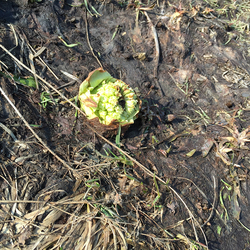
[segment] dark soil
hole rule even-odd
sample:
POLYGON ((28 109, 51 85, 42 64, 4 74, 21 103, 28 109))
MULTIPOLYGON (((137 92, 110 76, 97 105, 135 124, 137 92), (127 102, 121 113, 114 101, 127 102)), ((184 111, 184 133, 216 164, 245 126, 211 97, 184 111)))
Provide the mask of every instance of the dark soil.
MULTIPOLYGON (((25 64, 29 65, 29 51, 28 44, 37 51, 43 46, 47 48, 40 56, 57 76, 59 81, 45 67, 35 60, 36 73, 57 88, 69 99, 78 94, 79 82, 74 81, 61 72, 67 72, 83 81, 92 70, 100 67, 88 43, 86 29, 86 17, 89 40, 95 54, 99 59, 104 69, 112 75, 139 90, 142 106, 139 117, 121 138, 122 148, 151 171, 168 183, 183 199, 194 216, 203 228, 208 241, 208 249, 250 249, 249 231, 242 226, 250 227, 250 190, 249 173, 250 167, 249 138, 239 147, 243 139, 239 136, 237 142, 223 141, 227 137, 235 137, 250 126, 250 44, 239 38, 241 34, 229 27, 223 17, 218 18, 215 13, 204 13, 206 2, 196 1, 191 5, 197 8, 192 10, 188 2, 183 1, 180 7, 164 2, 147 12, 158 36, 160 51, 158 64, 154 35, 146 16, 140 11, 137 25, 136 16, 138 5, 120 1, 90 2, 101 16, 87 14, 84 4, 78 7, 71 7, 80 3, 76 1, 48 1, 28 3, 24 0, 15 2, 0 0, 0 43, 14 55, 25 64), (79 44, 73 47, 66 47, 59 36, 68 44, 79 44), (233 149, 229 151, 223 151, 223 147, 233 149), (9 25, 13 25, 16 35, 9 25), (16 47, 15 35, 19 43, 16 47), (193 149, 194 155, 188 155, 193 149), (209 151, 209 142, 212 147, 209 151)), ((29 124, 40 125, 35 131, 50 148, 73 168, 82 170, 82 185, 89 177, 82 164, 100 164, 100 155, 108 145, 90 129, 86 125, 86 120, 83 116, 75 117, 75 109, 68 105, 55 100, 57 96, 43 85, 38 91, 1 76, 1 87, 25 118, 29 124), (55 101, 48 104, 46 108, 42 108, 40 96, 43 91, 50 92, 55 101)), ((121 208, 117 211, 129 221, 130 216, 135 216, 139 221, 135 241, 142 242, 141 248, 167 249, 165 245, 152 241, 150 237, 162 238, 164 234, 159 228, 167 230, 176 236, 180 233, 196 241, 188 212, 181 201, 164 185, 158 183, 161 195, 155 206, 151 206, 156 196, 156 181, 138 166, 126 166, 128 174, 143 183, 143 187, 138 185, 130 189, 121 187, 122 177, 116 175, 123 173, 123 166, 120 162, 115 169, 103 169, 91 174, 91 178, 99 178, 103 193, 109 194, 107 205, 112 203, 110 180, 122 198, 121 208), (183 220, 182 225, 170 227, 183 220), (138 204, 137 211, 133 204, 138 204), (145 193, 145 186, 149 191, 145 193)), ((1 160, 2 166, 0 183, 2 200, 4 199, 8 181, 17 179, 20 192, 28 181, 33 186, 26 200, 39 200, 42 194, 54 190, 64 190, 54 192, 51 201, 58 201, 66 195, 74 195, 76 182, 74 176, 39 144, 4 98, 1 95, 0 121, 16 135, 17 139, 26 143, 30 148, 15 147, 12 138, 1 127, 1 160)), ((13 61, 2 49, 0 59, 8 68, 8 72, 21 76, 32 75, 13 61)), ((22 213, 26 213, 35 210, 36 204, 27 204, 22 213)), ((206 244, 201 231, 197 228, 199 243, 206 244)), ((181 244, 177 242, 172 248, 181 249, 181 244)), ((59 225, 65 219, 63 214, 58 220, 59 225)), ((130 243, 129 249, 140 248, 130 243)), ((110 136, 109 140, 115 143, 115 136, 110 136)), ((6 239, 5 246, 11 246, 6 239)), ((115 154, 119 154, 116 150, 111 148, 115 154)))

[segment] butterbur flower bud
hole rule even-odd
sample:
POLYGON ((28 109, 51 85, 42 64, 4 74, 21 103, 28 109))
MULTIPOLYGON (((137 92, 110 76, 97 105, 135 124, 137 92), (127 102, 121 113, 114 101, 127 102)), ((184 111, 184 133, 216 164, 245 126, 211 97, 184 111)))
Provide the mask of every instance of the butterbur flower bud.
POLYGON ((80 85, 79 94, 80 107, 85 113, 88 119, 97 127, 102 126, 104 130, 113 130, 119 127, 127 127, 131 124, 133 124, 135 119, 136 119, 140 109, 140 104, 141 102, 137 96, 134 90, 122 81, 114 78, 106 71, 100 68, 91 72, 85 81, 80 85))

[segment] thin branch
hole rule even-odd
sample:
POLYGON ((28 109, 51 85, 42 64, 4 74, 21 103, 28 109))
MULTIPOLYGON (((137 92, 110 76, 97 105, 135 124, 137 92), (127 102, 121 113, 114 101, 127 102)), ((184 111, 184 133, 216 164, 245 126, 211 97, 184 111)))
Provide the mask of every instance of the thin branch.
POLYGON ((46 49, 47 49, 46 47, 42 47, 38 52, 35 51, 29 43, 28 44, 30 48, 33 52, 34 53, 36 53, 32 56, 35 57, 33 58, 38 57, 42 64, 44 64, 53 76, 58 80, 60 79, 57 77, 57 76, 50 68, 40 56, 41 53, 46 49))
POLYGON ((157 79, 158 69, 159 60, 160 54, 160 50, 158 38, 156 30, 151 20, 146 11, 144 11, 144 13, 148 21, 150 27, 152 31, 155 43, 155 60, 154 75, 156 84, 160 91, 160 95, 161 97, 163 96, 163 92, 161 87, 157 79))
POLYGON ((152 31, 155 43, 155 51, 156 49, 155 56, 155 61, 154 76, 157 77, 158 66, 159 62, 160 50, 158 38, 156 30, 151 20, 146 11, 144 11, 144 13, 148 21, 150 27, 152 31))
POLYGON ((11 130, 4 125, 5 124, 0 123, 0 127, 6 131, 12 138, 14 141, 14 142, 18 141, 18 140, 11 130))
POLYGON ((101 68, 103 68, 103 67, 97 56, 96 56, 92 47, 90 43, 88 31, 88 27, 87 16, 87 11, 85 11, 85 22, 86 34, 87 42, 91 51, 92 55, 94 56, 101 68))
POLYGON ((211 219, 213 215, 215 208, 215 204, 217 200, 217 186, 215 177, 213 174, 214 188, 214 198, 212 206, 212 210, 208 218, 201 227, 204 227, 211 219))

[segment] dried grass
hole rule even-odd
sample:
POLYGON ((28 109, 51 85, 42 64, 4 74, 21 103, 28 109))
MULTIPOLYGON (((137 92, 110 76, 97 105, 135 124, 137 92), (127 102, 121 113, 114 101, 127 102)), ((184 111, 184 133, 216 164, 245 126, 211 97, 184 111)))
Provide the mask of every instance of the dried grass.
MULTIPOLYGON (((20 248, 32 249, 128 249, 128 244, 140 249, 149 248, 153 249, 157 248, 172 249, 176 240, 176 234, 168 232, 154 220, 163 213, 155 209, 153 199, 159 191, 157 187, 150 187, 151 195, 145 195, 145 200, 140 200, 137 195, 141 195, 140 184, 123 173, 122 164, 117 164, 121 159, 102 156, 91 147, 99 162, 90 161, 84 164, 80 161, 67 163, 48 147, 31 127, 3 90, 0 88, 2 94, 42 146, 60 162, 72 173, 71 180, 75 182, 72 194, 67 194, 64 190, 55 188, 49 191, 45 189, 40 191, 40 197, 31 197, 28 185, 23 185, 19 177, 23 174, 18 165, 10 165, 14 170, 14 175, 7 170, 7 161, 2 164, 3 191, 0 203, 0 217, 2 221, 1 229, 2 239, 0 245, 2 249, 20 248), (128 189, 120 188, 119 193, 117 186, 111 181, 115 176, 117 181, 123 181, 124 186, 127 185, 128 189), (147 228, 153 227, 157 234, 141 232, 147 228), (63 193, 64 197, 54 200, 53 194, 63 193), (106 180, 106 191, 100 185, 100 179, 106 180), (132 190, 136 195, 131 196, 132 190), (151 203, 151 210, 147 207, 151 203), (127 201, 120 198, 125 197, 127 201)), ((188 213, 186 220, 190 218, 196 242, 199 242, 197 227, 202 232, 207 249, 207 242, 205 234, 192 212, 180 195, 161 178, 154 174, 134 158, 98 133, 91 127, 87 125, 100 138, 109 144, 124 156, 136 165, 149 176, 163 185, 175 195, 183 205, 188 213)), ((57 93, 72 106, 84 115, 80 109, 53 86, 36 74, 34 69, 29 68, 16 58, 13 54, 0 44, 0 48, 4 50, 13 60, 34 75, 48 87, 57 93)), ((80 147, 76 149, 77 155, 82 157, 84 149, 80 147)), ((180 242, 184 242, 182 249, 189 244, 180 236, 180 242)), ((123 168, 129 167, 123 161, 123 168)), ((32 180, 28 179, 27 183, 32 180)))

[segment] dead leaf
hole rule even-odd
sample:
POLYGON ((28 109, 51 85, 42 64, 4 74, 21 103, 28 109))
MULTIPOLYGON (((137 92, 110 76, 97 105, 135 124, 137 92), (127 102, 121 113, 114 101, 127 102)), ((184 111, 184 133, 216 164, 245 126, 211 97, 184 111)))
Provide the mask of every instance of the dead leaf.
POLYGON ((121 206, 122 206, 122 199, 120 194, 116 193, 114 200, 114 204, 116 205, 117 204, 121 206))
MULTIPOLYGON (((250 142, 250 134, 249 129, 250 131, 250 126, 241 132, 239 132, 236 126, 233 126, 233 129, 227 126, 223 126, 226 128, 227 128, 232 135, 231 137, 224 137, 221 139, 225 139, 232 143, 235 147, 239 148, 243 148, 246 149, 245 144, 246 142, 250 142)), ((249 149, 248 146, 247 149, 249 149)))
POLYGON ((30 238, 31 234, 31 230, 29 226, 28 227, 27 226, 23 232, 22 232, 18 238, 18 240, 19 244, 24 245, 25 245, 25 241, 30 238))
POLYGON ((232 151, 232 149, 225 146, 223 145, 227 142, 229 141, 226 140, 221 141, 218 145, 218 143, 214 141, 214 142, 216 146, 216 156, 220 157, 225 164, 227 165, 231 165, 231 161, 228 155, 226 154, 231 151, 232 151))
POLYGON ((213 139, 209 138, 207 139, 206 139, 202 147, 201 148, 202 152, 202 156, 205 157, 206 157, 209 152, 211 149, 214 143, 213 139))
POLYGON ((138 147, 136 147, 126 143, 125 146, 130 150, 138 150, 138 147))
POLYGON ((124 176, 118 179, 119 185, 121 192, 124 192, 125 190, 126 182, 128 178, 124 175, 124 176))
POLYGON ((57 120, 58 124, 62 125, 60 127, 62 128, 62 132, 61 130, 60 134, 65 135, 70 135, 72 132, 72 127, 71 127, 69 122, 69 118, 65 118, 60 115, 56 118, 56 122, 57 120))
POLYGON ((238 200, 237 198, 240 197, 240 187, 235 181, 234 183, 234 189, 231 199, 231 203, 233 211, 232 211, 233 213, 233 217, 238 220, 240 219, 240 217, 241 209, 239 205, 238 200))
POLYGON ((175 214, 176 210, 178 207, 178 203, 176 202, 171 202, 173 203, 168 203, 167 206, 171 211, 171 213, 175 214))

